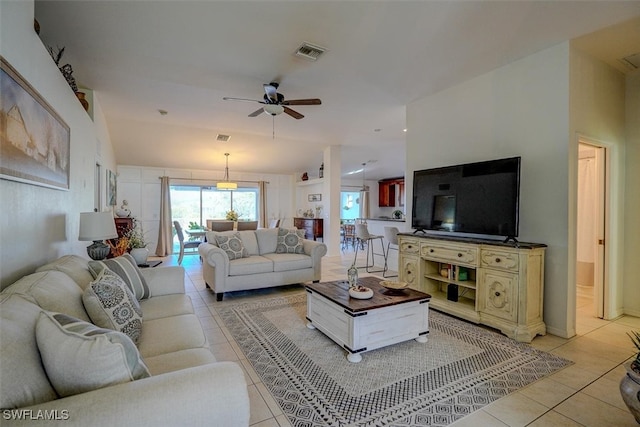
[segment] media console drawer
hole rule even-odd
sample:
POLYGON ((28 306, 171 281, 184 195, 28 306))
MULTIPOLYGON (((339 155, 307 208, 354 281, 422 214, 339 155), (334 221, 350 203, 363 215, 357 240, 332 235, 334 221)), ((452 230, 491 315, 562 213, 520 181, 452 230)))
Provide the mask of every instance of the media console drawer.
POLYGON ((437 260, 443 262, 455 264, 461 264, 473 266, 477 266, 478 250, 476 246, 472 247, 464 244, 453 244, 449 245, 440 242, 436 243, 427 242, 429 243, 421 243, 420 250, 421 257, 437 260))

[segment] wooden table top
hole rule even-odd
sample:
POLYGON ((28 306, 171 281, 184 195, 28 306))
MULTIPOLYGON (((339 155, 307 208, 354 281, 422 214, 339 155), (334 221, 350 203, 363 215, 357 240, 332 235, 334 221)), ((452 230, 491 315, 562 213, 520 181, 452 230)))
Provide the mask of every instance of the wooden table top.
POLYGON ((355 313, 415 301, 431 299, 430 295, 413 289, 407 288, 401 291, 390 291, 379 284, 382 278, 369 276, 358 279, 358 284, 369 288, 373 290, 374 294, 372 298, 363 300, 359 299, 351 298, 348 293, 349 286, 347 281, 339 281, 316 283, 309 284, 305 286, 308 290, 314 291, 349 311, 355 313))

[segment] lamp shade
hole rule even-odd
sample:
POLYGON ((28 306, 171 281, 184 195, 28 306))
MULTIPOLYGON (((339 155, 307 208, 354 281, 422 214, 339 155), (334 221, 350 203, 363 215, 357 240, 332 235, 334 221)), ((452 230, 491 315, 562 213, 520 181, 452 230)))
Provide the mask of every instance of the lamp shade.
POLYGON ((237 183, 233 182, 224 181, 222 182, 218 182, 215 187, 219 190, 235 190, 238 188, 237 183))
POLYGON ((106 239, 110 239, 118 237, 113 216, 111 212, 80 212, 79 241, 100 241, 106 239))

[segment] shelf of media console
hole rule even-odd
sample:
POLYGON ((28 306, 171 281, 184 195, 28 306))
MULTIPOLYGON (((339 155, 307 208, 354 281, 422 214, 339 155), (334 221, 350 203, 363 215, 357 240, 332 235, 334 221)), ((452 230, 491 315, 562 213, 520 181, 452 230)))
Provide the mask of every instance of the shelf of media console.
POLYGON ((424 277, 428 279, 434 280, 442 283, 458 285, 459 286, 471 289, 476 289, 476 282, 468 280, 466 281, 462 281, 446 278, 440 275, 434 274, 425 274, 424 277))

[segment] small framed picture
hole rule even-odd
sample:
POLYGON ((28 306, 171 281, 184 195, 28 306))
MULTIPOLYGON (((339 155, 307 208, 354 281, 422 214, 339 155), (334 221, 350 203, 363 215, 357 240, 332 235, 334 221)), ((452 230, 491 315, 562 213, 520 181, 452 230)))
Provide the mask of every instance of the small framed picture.
POLYGON ((318 202, 322 200, 322 194, 318 193, 316 194, 309 194, 308 197, 308 201, 311 202, 318 202))

